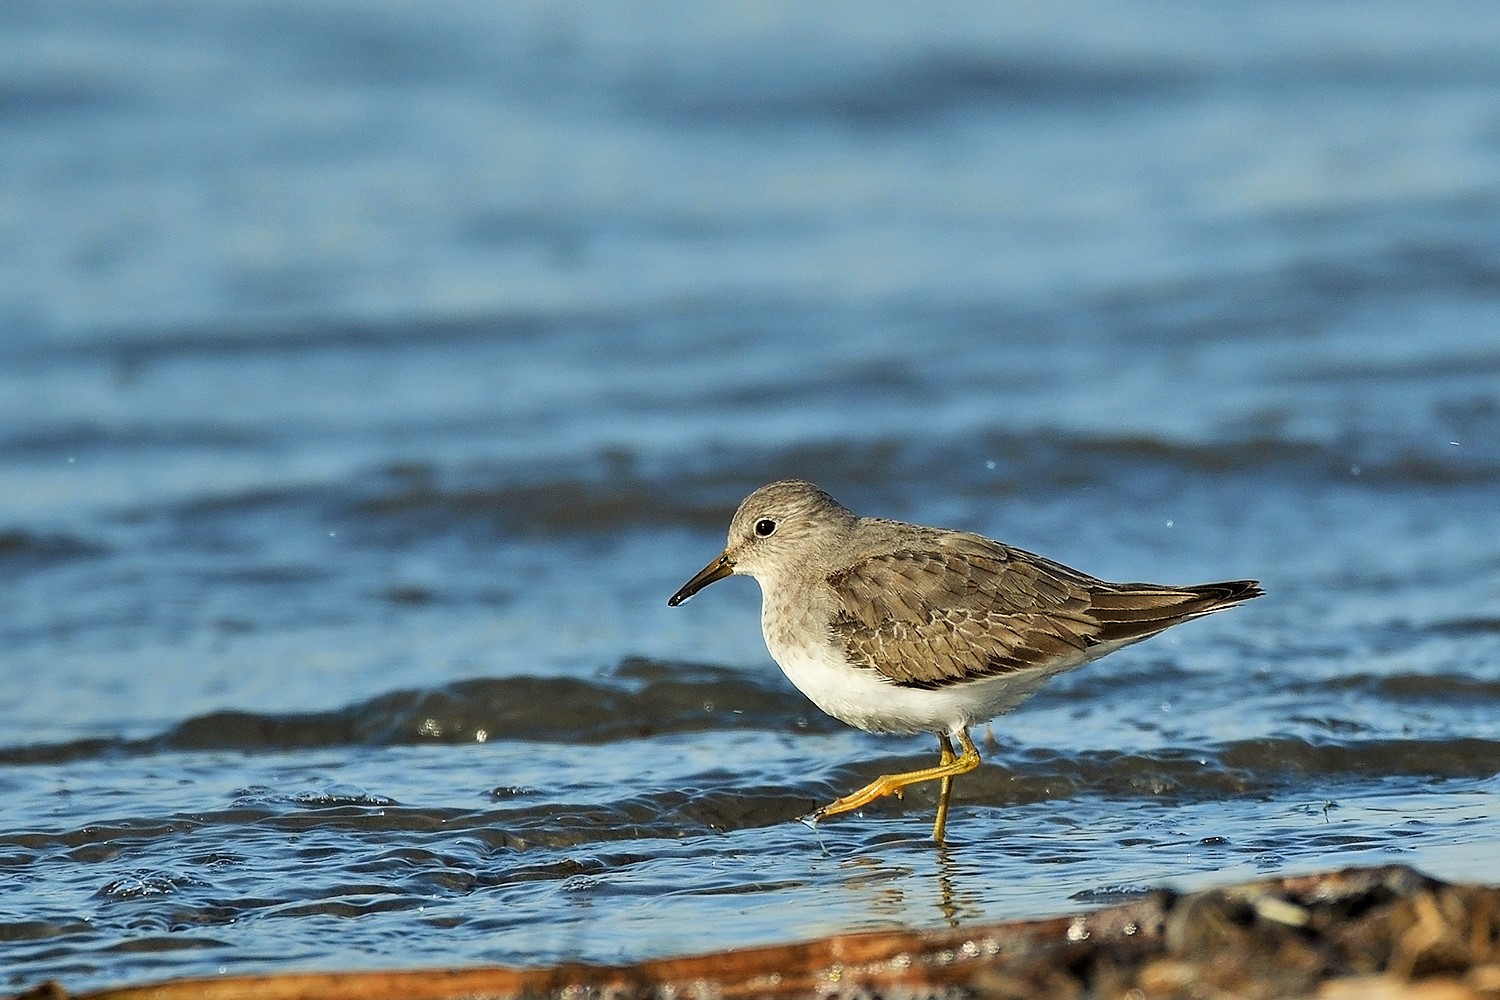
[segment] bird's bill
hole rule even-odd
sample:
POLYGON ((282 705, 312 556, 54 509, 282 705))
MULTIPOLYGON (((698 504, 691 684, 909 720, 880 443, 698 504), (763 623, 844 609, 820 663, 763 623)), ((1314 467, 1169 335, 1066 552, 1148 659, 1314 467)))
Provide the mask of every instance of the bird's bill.
POLYGON ((685 602, 702 589, 723 578, 733 574, 734 565, 725 552, 708 564, 677 591, 668 601, 669 606, 675 607, 685 602))

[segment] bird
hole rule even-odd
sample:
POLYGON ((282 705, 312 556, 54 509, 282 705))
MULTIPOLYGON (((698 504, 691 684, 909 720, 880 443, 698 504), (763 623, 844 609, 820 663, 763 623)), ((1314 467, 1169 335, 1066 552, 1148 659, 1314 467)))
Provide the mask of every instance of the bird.
POLYGON ((939 762, 934 766, 883 776, 807 815, 811 823, 853 810, 922 782, 940 783, 932 839, 944 843, 953 781, 982 763, 968 729, 1017 708, 1051 678, 1181 623, 1241 604, 1264 593, 1257 580, 1238 580, 1185 586, 1108 582, 1038 555, 973 533, 859 516, 812 483, 784 479, 757 488, 741 502, 730 523, 725 549, 669 598, 668 606, 678 607, 705 587, 732 574, 755 578, 762 593, 762 630, 767 650, 794 686, 827 715, 867 732, 899 734, 933 733, 939 741, 939 762))

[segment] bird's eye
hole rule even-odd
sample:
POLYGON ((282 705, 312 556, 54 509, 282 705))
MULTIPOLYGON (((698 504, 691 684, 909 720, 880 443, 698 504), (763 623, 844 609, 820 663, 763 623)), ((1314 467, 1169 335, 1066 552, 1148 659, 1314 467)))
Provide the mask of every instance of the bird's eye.
POLYGON ((755 535, 762 537, 770 536, 776 529, 777 525, 775 521, 770 519, 759 519, 754 526, 755 535))

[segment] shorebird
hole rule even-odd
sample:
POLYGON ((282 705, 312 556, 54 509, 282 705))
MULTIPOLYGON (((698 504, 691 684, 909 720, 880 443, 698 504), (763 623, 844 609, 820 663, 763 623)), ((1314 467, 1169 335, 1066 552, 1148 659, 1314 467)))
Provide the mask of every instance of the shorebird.
POLYGON ((1185 586, 1107 582, 1045 558, 972 533, 858 516, 811 483, 789 480, 762 486, 742 501, 730 524, 726 549, 668 600, 675 607, 715 581, 737 573, 755 578, 762 590, 762 629, 768 651, 794 685, 825 713, 862 730, 880 733, 936 733, 940 747, 938 765, 883 777, 810 813, 811 822, 856 809, 919 782, 941 782, 933 838, 944 841, 953 779, 981 764, 968 729, 1018 707, 1050 678, 1171 627, 1263 595, 1257 581, 1241 580, 1185 586))

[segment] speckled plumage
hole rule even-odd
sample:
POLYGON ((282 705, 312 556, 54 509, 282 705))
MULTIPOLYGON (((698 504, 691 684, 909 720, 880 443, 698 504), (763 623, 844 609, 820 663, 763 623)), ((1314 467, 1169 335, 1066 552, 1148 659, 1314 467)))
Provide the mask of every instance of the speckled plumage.
MULTIPOLYGON (((1256 582, 1247 580, 1179 587, 1140 583, 1109 583, 1044 558, 974 534, 857 516, 815 486, 797 480, 764 485, 745 499, 732 519, 725 551, 672 597, 674 607, 716 580, 733 573, 753 576, 762 587, 762 627, 769 651, 795 685, 828 714, 866 730, 881 732, 931 732, 958 737, 965 747, 964 771, 979 763, 965 730, 1019 705, 1049 678, 1179 623, 1235 605, 1263 593, 1256 582)), ((945 781, 935 836, 940 840, 951 773, 939 768, 881 779, 894 786, 871 793, 876 784, 825 809, 834 813, 902 787, 901 779, 945 781)))
POLYGON ((1180 588, 1143 584, 1109 584, 1035 555, 979 537, 955 532, 935 535, 923 545, 869 556, 826 577, 842 608, 829 623, 851 661, 877 671, 899 685, 932 688, 1037 668, 1087 652, 1095 647, 1145 638, 1175 624, 1255 596, 1249 581, 1180 588))

